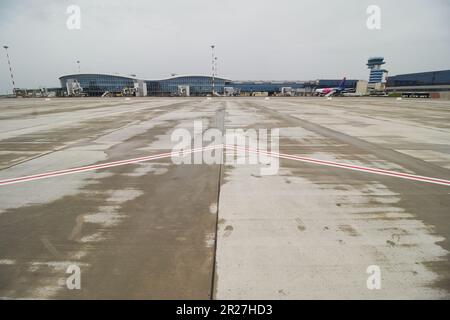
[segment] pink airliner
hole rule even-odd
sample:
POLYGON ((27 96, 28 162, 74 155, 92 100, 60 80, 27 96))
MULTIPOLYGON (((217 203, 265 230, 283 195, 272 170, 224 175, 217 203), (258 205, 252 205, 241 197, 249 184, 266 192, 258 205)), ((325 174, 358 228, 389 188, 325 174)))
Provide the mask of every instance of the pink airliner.
POLYGON ((317 89, 314 91, 315 95, 326 96, 326 97, 334 95, 338 95, 344 92, 345 91, 345 87, 346 77, 344 77, 338 87, 330 88, 323 88, 317 89))

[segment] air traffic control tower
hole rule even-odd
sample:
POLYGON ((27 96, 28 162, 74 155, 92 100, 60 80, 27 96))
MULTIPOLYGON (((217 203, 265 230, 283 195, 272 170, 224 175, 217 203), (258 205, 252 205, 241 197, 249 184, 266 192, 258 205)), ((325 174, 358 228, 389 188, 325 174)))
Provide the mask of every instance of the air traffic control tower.
POLYGON ((368 59, 367 65, 370 70, 369 83, 369 87, 370 87, 376 90, 380 90, 382 85, 382 84, 386 82, 385 77, 388 71, 384 69, 383 70, 381 66, 385 64, 384 57, 372 57, 368 59))

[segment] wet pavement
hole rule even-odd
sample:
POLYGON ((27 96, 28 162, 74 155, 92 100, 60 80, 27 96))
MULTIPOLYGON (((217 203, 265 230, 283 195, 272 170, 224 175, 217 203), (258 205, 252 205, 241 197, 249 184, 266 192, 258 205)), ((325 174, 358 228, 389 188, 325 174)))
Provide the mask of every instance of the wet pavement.
MULTIPOLYGON (((450 188, 446 186, 283 159, 277 175, 261 175, 261 164, 175 164, 168 158, 152 161, 0 186, 0 298, 73 299, 302 299, 318 298, 359 299, 450 298, 450 209, 450 188), (68 290, 66 268, 75 264, 81 269, 81 290, 68 290), (381 290, 367 289, 367 266, 378 265, 381 272, 381 290)), ((58 170, 170 152, 175 144, 170 138, 174 128, 193 130, 194 121, 201 121, 204 129, 280 129, 279 152, 319 159, 450 180, 450 101, 373 98, 270 98, 191 98, 81 99, 0 99, 0 180, 58 170)))

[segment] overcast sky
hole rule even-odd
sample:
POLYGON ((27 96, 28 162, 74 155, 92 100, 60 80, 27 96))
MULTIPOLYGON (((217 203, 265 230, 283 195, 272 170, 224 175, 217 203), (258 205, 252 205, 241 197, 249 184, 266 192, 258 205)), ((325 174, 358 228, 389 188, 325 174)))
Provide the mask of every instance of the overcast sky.
MULTIPOLYGON (((36 1, 0 0, 0 45, 8 44, 17 87, 59 86, 58 76, 77 72, 76 60, 81 60, 81 72, 133 74, 146 79, 165 77, 172 73, 211 74, 210 44, 215 43, 219 76, 242 80, 311 80, 321 78, 349 78, 368 79, 368 71, 365 65, 368 56, 383 55, 390 75, 402 73, 450 69, 450 0, 324 0, 320 1, 280 0, 132 0, 125 1, 113 0, 42 0, 36 1), (81 8, 81 30, 69 30, 65 24, 69 16, 66 12, 68 6, 74 4, 81 8), (373 4, 381 8, 381 30, 369 30, 366 25, 368 15, 365 9, 373 4)), ((5 52, 1 47, 0 62, 0 92, 12 91, 5 52)))

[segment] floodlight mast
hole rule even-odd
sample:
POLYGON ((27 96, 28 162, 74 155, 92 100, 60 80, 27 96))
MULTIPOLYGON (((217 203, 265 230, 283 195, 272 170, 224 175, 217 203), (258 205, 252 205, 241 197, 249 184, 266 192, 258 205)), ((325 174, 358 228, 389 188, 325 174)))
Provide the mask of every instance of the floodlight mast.
POLYGON ((215 59, 215 53, 214 48, 215 50, 215 45, 211 45, 212 53, 212 96, 216 95, 215 94, 215 59))
POLYGON ((13 94, 15 94, 15 82, 13 73, 10 60, 8 49, 9 47, 6 45, 4 45, 3 48, 5 49, 8 62, 10 73, 11 80, 12 82, 13 90, 13 94))

